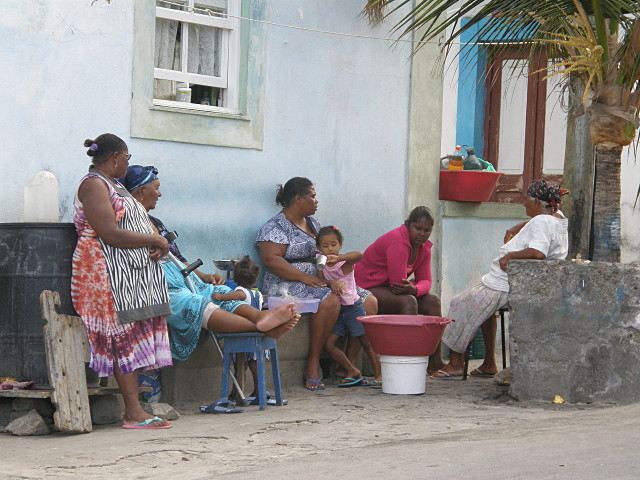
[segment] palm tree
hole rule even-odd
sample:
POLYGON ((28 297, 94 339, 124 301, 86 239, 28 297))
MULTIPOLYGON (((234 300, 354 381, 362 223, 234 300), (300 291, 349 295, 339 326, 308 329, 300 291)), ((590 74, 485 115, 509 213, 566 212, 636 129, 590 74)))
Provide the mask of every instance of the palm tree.
MULTIPOLYGON (((481 45, 481 39, 491 38, 500 43, 514 45, 531 54, 537 49, 546 48, 550 62, 547 74, 580 77, 584 86, 581 114, 588 114, 591 138, 595 148, 595 175, 592 232, 593 260, 620 262, 620 174, 622 149, 634 140, 640 121, 640 1, 632 0, 424 0, 416 2, 411 11, 398 22, 394 30, 404 35, 420 31, 420 41, 433 41, 445 35, 442 50, 446 56, 462 32, 478 30, 472 36, 471 45, 481 45), (456 9, 447 17, 449 9, 456 9)), ((412 0, 368 0, 364 11, 375 21, 409 4, 413 4, 412 0)), ((459 54, 464 53, 464 45, 459 54)))

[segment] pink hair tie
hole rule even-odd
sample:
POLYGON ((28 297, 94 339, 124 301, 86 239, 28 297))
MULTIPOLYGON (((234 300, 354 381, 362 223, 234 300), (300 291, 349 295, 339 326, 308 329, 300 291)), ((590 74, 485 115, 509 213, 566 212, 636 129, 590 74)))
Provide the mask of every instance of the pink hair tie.
POLYGON ((96 143, 92 143, 89 148, 90 151, 94 152, 98 150, 98 145, 96 143))

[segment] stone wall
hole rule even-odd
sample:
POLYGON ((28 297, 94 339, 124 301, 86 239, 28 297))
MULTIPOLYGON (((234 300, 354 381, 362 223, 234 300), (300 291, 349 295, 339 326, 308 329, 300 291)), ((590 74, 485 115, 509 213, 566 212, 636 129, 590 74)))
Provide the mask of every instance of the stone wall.
POLYGON ((597 262, 587 264, 564 261, 527 261, 511 261, 508 268, 510 285, 510 341, 512 374, 511 393, 515 398, 523 400, 552 400, 555 394, 570 402, 599 402, 630 403, 640 401, 640 266, 597 262))

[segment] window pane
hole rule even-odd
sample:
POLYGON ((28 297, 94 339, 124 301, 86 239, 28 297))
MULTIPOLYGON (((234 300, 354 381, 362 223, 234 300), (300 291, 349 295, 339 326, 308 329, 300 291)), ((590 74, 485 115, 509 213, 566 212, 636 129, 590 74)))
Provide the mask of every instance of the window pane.
MULTIPOLYGON (((562 88, 563 84, 561 75, 555 75, 547 78, 547 95, 545 115, 544 147, 543 154, 543 174, 551 174, 562 175, 564 172, 564 162, 568 113, 564 111, 563 106, 568 104, 568 91, 562 88)), ((549 64, 554 63, 549 59, 549 64)), ((549 73, 553 72, 550 68, 549 73)))
POLYGON ((188 29, 188 46, 187 69, 189 73, 220 77, 221 45, 222 34, 221 29, 199 25, 189 24, 188 29))
POLYGON ((528 67, 528 62, 523 60, 503 60, 502 65, 502 96, 500 106, 500 121, 498 170, 504 173, 521 175, 523 173, 525 148, 527 92, 528 80, 526 74, 528 67))
POLYGON ((160 0, 156 0, 156 6, 158 7, 183 10, 184 8, 180 6, 174 5, 177 4, 185 5, 188 3, 187 0, 170 0, 166 1, 160 0))
POLYGON ((156 17, 155 45, 154 64, 156 68, 181 71, 181 49, 180 45, 181 29, 181 22, 156 17))
POLYGON ((191 85, 192 91, 192 95, 191 99, 192 103, 204 105, 218 106, 222 106, 220 103, 220 94, 221 90, 217 88, 213 87, 206 86, 194 84, 191 85))
POLYGON ((194 5, 196 8, 195 13, 200 14, 208 15, 210 13, 205 10, 211 10, 211 13, 227 13, 227 0, 198 0, 194 5))

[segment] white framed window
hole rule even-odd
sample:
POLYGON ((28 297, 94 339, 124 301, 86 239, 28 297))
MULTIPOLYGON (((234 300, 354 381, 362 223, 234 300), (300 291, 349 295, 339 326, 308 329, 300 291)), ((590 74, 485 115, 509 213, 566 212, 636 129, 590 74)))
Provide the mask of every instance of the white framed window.
POLYGON ((143 0, 134 2, 134 26, 131 131, 132 137, 198 144, 262 150, 264 138, 264 116, 267 43, 266 26, 262 23, 266 18, 267 0, 143 0), (177 101, 178 86, 191 88, 190 101, 177 101), (254 19, 258 22, 237 19, 237 17, 254 19))
POLYGON ((213 111, 221 109, 238 114, 238 96, 240 45, 240 0, 156 0, 155 18, 154 81, 153 99, 155 105, 160 105, 213 111))

